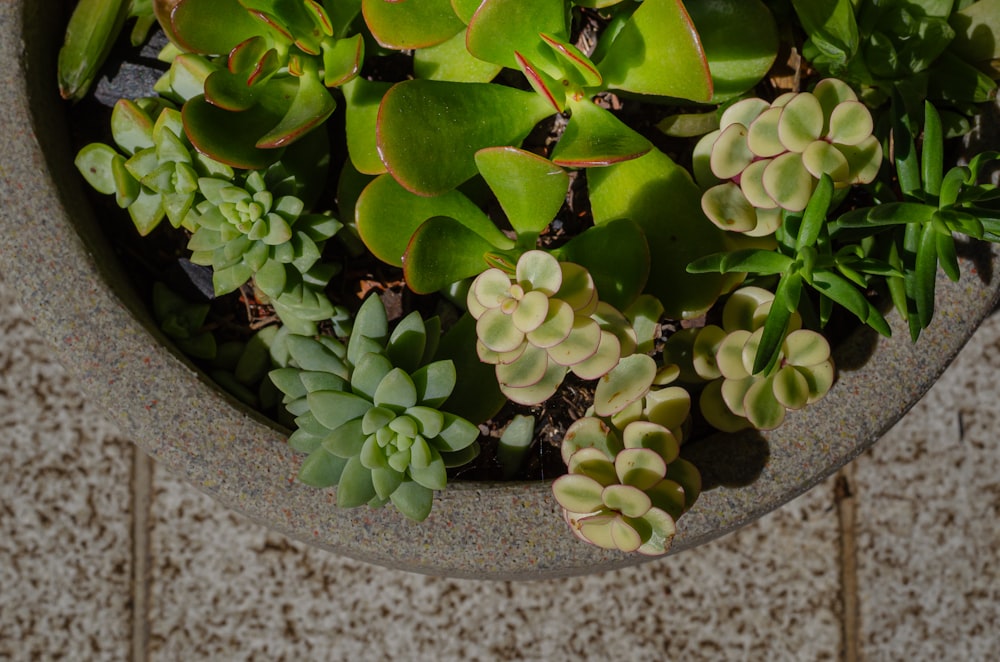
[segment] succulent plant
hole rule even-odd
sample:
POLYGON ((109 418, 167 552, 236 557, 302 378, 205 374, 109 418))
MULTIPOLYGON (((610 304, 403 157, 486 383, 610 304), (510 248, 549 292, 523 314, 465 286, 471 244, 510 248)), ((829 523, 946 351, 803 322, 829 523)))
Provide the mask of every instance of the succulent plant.
POLYGON ((329 214, 303 214, 305 204, 295 196, 277 196, 268 189, 264 176, 258 171, 251 171, 242 186, 222 179, 202 178, 198 180, 199 189, 205 199, 189 211, 189 222, 196 228, 188 243, 193 263, 213 267, 213 282, 217 295, 233 291, 263 269, 278 267, 269 263, 291 266, 301 274, 307 274, 319 260, 324 242, 343 226, 329 214))
POLYGON ((700 410, 709 424, 722 431, 732 432, 751 426, 760 429, 773 429, 782 423, 788 410, 796 410, 822 399, 834 382, 834 370, 829 343, 821 334, 801 327, 801 319, 798 313, 792 313, 785 328, 779 350, 773 362, 762 369, 755 366, 769 311, 775 300, 774 294, 759 287, 746 286, 729 296, 722 313, 722 326, 708 325, 694 332, 672 337, 667 346, 665 360, 681 364, 681 372, 689 377, 694 373, 702 380, 708 381, 699 399, 700 410))
POLYGON ((436 320, 425 323, 417 312, 407 315, 390 335, 385 310, 379 298, 371 295, 358 312, 347 346, 328 336, 314 338, 292 335, 285 340, 291 366, 273 371, 270 377, 285 395, 286 408, 295 415, 297 428, 288 441, 295 449, 309 454, 299 472, 300 481, 318 487, 338 486, 337 501, 342 508, 367 504, 376 507, 391 501, 405 516, 420 521, 430 513, 433 491, 446 488, 446 467, 464 464, 477 454, 479 429, 469 421, 441 409, 454 388, 456 377, 452 361, 432 361, 440 330, 436 320))
POLYGON ((552 489, 567 522, 577 537, 604 548, 658 555, 667 551, 675 531, 675 521, 694 504, 701 490, 701 477, 693 465, 679 457, 681 436, 680 425, 688 416, 690 399, 684 389, 673 387, 653 389, 653 382, 663 380, 664 374, 657 371, 655 361, 647 355, 633 355, 622 361, 608 380, 602 380, 591 411, 567 430, 560 450, 569 473, 554 481, 552 489))
POLYGON ((891 235, 887 259, 897 272, 889 275, 888 282, 894 305, 907 320, 913 341, 929 325, 933 316, 936 277, 939 265, 951 280, 959 281, 960 271, 954 234, 958 234, 993 242, 1000 242, 1000 216, 991 201, 997 197, 997 185, 979 182, 982 168, 1000 157, 996 152, 987 152, 974 156, 967 166, 957 166, 944 173, 944 130, 939 111, 928 101, 924 109, 922 150, 910 167, 899 167, 903 201, 893 200, 878 205, 851 210, 839 217, 832 226, 835 233, 896 231, 891 235))
POLYGON ((216 342, 213 334, 203 328, 210 309, 209 303, 191 303, 169 289, 164 283, 157 281, 153 287, 153 309, 154 315, 162 331, 175 342, 179 349, 193 357, 203 359, 213 359, 216 354, 216 342))
POLYGON ((773 233, 781 223, 783 211, 802 212, 820 179, 826 173, 837 188, 872 181, 878 173, 882 159, 882 147, 873 134, 872 116, 848 85, 835 79, 824 79, 810 92, 784 94, 770 104, 760 99, 745 99, 730 106, 722 115, 719 129, 704 136, 695 149, 696 175, 706 190, 702 199, 702 207, 708 217, 722 229, 759 236, 773 233))
POLYGON ((96 190, 105 194, 114 194, 119 207, 127 208, 135 226, 141 235, 147 235, 166 217, 173 226, 194 230, 186 215, 199 198, 199 178, 233 179, 235 173, 231 168, 195 151, 185 136, 180 113, 167 101, 155 98, 143 98, 135 101, 123 100, 117 102, 112 113, 111 129, 114 139, 121 152, 103 143, 92 143, 81 149, 75 161, 77 168, 96 190))
POLYGON ((203 93, 190 97, 184 105, 185 127, 190 138, 199 150, 238 168, 262 168, 281 157, 282 149, 324 123, 337 106, 328 89, 357 76, 364 55, 362 35, 349 35, 350 27, 360 10, 360 3, 344 3, 330 8, 312 0, 300 3, 276 2, 272 0, 171 0, 157 15, 170 40, 184 52, 223 57, 224 61, 214 62, 204 79, 203 93))
POLYGON ((595 379, 605 374, 618 363, 621 356, 631 354, 636 345, 635 334, 625 317, 612 307, 600 301, 593 280, 584 268, 572 263, 560 262, 546 251, 526 251, 519 259, 513 276, 498 268, 488 269, 474 280, 467 298, 468 311, 477 320, 478 352, 482 361, 496 366, 496 375, 502 391, 513 401, 525 404, 535 404, 548 398, 555 392, 568 370, 585 379, 595 379))
POLYGON ((140 45, 155 22, 152 7, 152 0, 81 0, 74 9, 66 30, 64 42, 58 57, 58 78, 60 94, 63 98, 76 102, 85 95, 110 52, 126 21, 132 18, 136 19, 131 35, 132 45, 140 45))

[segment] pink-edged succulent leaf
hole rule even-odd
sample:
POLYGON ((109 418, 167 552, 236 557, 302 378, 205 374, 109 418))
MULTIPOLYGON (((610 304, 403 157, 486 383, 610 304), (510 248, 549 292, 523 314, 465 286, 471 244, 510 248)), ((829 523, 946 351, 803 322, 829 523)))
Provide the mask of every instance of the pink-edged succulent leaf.
POLYGON ((357 35, 337 40, 332 46, 324 45, 322 49, 322 55, 324 71, 323 78, 324 86, 333 87, 339 86, 352 79, 359 73, 364 56, 364 41, 362 35, 357 35))
POLYGON ((434 46, 417 49, 414 54, 413 67, 417 78, 459 82, 489 82, 501 71, 501 66, 478 59, 468 51, 464 32, 460 32, 449 39, 434 46))
POLYGON ((628 22, 616 36, 598 67, 603 76, 605 87, 643 94, 680 98, 703 103, 710 101, 713 95, 712 80, 707 60, 696 30, 681 0, 646 0, 634 13, 628 22), (662 66, 666 62, 672 63, 669 67, 662 66))
POLYGON ((297 77, 298 84, 290 106, 279 122, 257 140, 256 147, 271 149, 287 145, 298 140, 322 123, 332 114, 336 107, 336 102, 314 69, 306 69, 301 76, 297 77))
POLYGON ((650 270, 650 250, 641 227, 632 220, 620 219, 615 221, 593 227, 578 235, 554 252, 560 260, 579 264, 587 269, 593 278, 600 299, 619 309, 627 307, 642 291, 646 285, 650 270))
POLYGON ((541 156, 511 146, 502 146, 483 149, 476 153, 475 160, 480 173, 496 196, 514 230, 519 233, 540 233, 556 215, 565 199, 570 178, 564 170, 541 156))
POLYGON ((652 144, 645 138, 626 125, 609 111, 598 106, 588 99, 574 100, 570 99, 569 104, 572 114, 564 132, 552 153, 552 161, 560 166, 577 168, 608 165, 637 158, 652 150, 652 144))
POLYGON ((492 246, 502 249, 513 248, 513 242, 504 235, 481 210, 459 191, 450 191, 437 197, 423 197, 411 193, 402 187, 388 174, 383 174, 371 182, 362 192, 355 206, 355 215, 359 233, 362 239, 375 256, 386 263, 396 266, 401 266, 411 238, 418 228, 429 218, 440 216, 450 217, 482 237, 492 246))
POLYGON ((464 28, 464 23, 455 13, 450 0, 427 0, 403 2, 396 0, 362 0, 361 5, 365 21, 374 37, 381 45, 398 50, 421 48, 435 45, 449 39, 464 28))
POLYGON ((654 451, 662 457, 668 465, 678 458, 680 450, 680 444, 671 431, 660 425, 647 421, 636 421, 629 424, 623 432, 623 440, 626 448, 646 448, 654 451))
POLYGON ((767 74, 777 55, 779 41, 776 23, 767 6, 759 0, 717 0, 710 2, 687 2, 685 6, 697 30, 707 58, 713 82, 713 104, 738 96, 753 87, 767 74))
MULTIPOLYGON (((650 252, 649 276, 644 290, 660 299, 668 316, 675 318, 695 317, 707 310, 718 297, 724 281, 720 274, 688 274, 685 266, 694 259, 725 249, 725 234, 707 219, 701 209, 701 191, 686 171, 661 152, 655 150, 638 159, 587 171, 595 223, 601 226, 617 219, 627 218, 639 224, 647 239, 650 252)), ((603 289, 599 289, 602 298, 606 298, 603 289)))
POLYGON ((234 167, 249 169, 262 169, 273 163, 281 157, 282 149, 261 149, 256 146, 258 138, 265 134, 281 120, 281 116, 271 110, 264 104, 258 104, 245 111, 236 113, 219 108, 209 103, 200 95, 189 100, 184 106, 182 111, 187 137, 199 151, 222 163, 234 167))
POLYGON ((599 87, 602 82, 601 74, 589 58, 574 45, 565 40, 542 32, 540 36, 544 43, 553 51, 557 64, 570 81, 582 87, 591 88, 599 87))
POLYGON ((557 390, 566 374, 566 368, 553 362, 549 362, 544 376, 534 385, 521 388, 500 385, 500 390, 511 401, 526 405, 536 405, 550 398, 557 390))
POLYGON ((567 96, 565 88, 558 79, 550 75, 519 52, 515 52, 515 58, 519 67, 531 86, 556 112, 565 112, 567 105, 567 96))
POLYGON ((169 12, 171 31, 174 39, 184 50, 195 53, 221 55, 227 54, 240 43, 251 37, 272 34, 266 24, 254 18, 241 4, 238 0, 179 0, 169 12))
POLYGON ((346 133, 348 153, 351 161, 359 172, 371 175, 377 175, 385 172, 385 167, 379 156, 376 143, 376 129, 379 105, 385 93, 392 87, 391 83, 367 80, 357 76, 342 86, 346 107, 346 133))
POLYGON ((475 153, 482 148, 520 143, 537 123, 552 112, 551 106, 536 94, 485 83, 460 83, 416 79, 397 84, 384 95, 378 114, 377 141, 379 153, 388 170, 405 188, 422 195, 438 195, 454 188, 476 174, 475 153))
POLYGON ((404 275, 408 286, 416 293, 432 293, 453 283, 477 275, 488 267, 483 255, 496 248, 481 236, 453 218, 438 216, 429 219, 419 226, 412 236, 403 258, 404 275))
POLYGON ((469 21, 467 35, 468 50, 477 58, 509 68, 519 68, 514 53, 518 52, 534 62, 548 62, 552 60, 552 53, 542 40, 540 33, 552 35, 561 40, 568 39, 566 6, 564 0, 534 0, 527 2, 520 0, 484 0, 469 21))
MULTIPOLYGON (((598 417, 588 416, 574 422, 567 430, 561 445, 562 460, 568 465, 574 464, 572 458, 584 449, 590 449, 599 452, 606 463, 611 464, 613 458, 623 447, 622 443, 611 428, 598 417)), ((617 481, 617 477, 613 475, 612 479, 602 480, 603 484, 607 485, 617 481)), ((581 462, 586 458, 589 463, 597 456, 591 455, 581 456, 581 462)))
POLYGON ((648 449, 630 449, 626 448, 617 455, 614 462, 617 475, 622 484, 629 485, 641 490, 647 489, 657 484, 664 478, 667 468, 666 462, 655 451, 648 449))
POLYGON ((567 474, 556 479, 552 485, 553 493, 559 505, 569 511, 579 513, 589 513, 599 511, 603 506, 602 494, 605 488, 597 481, 585 475, 579 475, 567 474))
POLYGON ((594 411, 599 416, 613 416, 644 396, 651 386, 657 370, 655 360, 644 354, 637 354, 621 359, 617 366, 599 381, 594 396, 594 411))

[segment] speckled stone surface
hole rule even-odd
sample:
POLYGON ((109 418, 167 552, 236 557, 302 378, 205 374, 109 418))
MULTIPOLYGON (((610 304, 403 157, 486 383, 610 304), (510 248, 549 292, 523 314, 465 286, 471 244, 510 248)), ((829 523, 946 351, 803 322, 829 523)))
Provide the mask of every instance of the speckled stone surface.
MULTIPOLYGON (((287 449, 281 432, 264 424, 204 382, 185 362, 155 341, 138 294, 130 290, 102 241, 71 164, 64 109, 51 86, 60 4, 19 1, 0 4, 0 104, 0 129, 7 138, 0 146, 0 267, 8 273, 41 334, 53 345, 59 357, 126 435, 189 484, 278 531, 355 558, 427 573, 485 577, 555 577, 635 564, 636 558, 603 552, 567 536, 546 485, 459 484, 436 499, 431 518, 417 526, 392 510, 332 509, 332 493, 320 494, 292 483, 300 459, 287 449), (113 292, 103 286, 107 276, 116 284, 113 292)), ((709 491, 681 522, 674 551, 686 549, 746 524, 813 486, 875 441, 902 411, 927 389, 995 301, 1000 279, 986 277, 997 269, 1000 253, 965 262, 965 277, 959 285, 942 284, 935 331, 914 348, 901 332, 869 359, 866 339, 838 352, 841 378, 823 404, 791 417, 787 424, 763 440, 729 442, 700 450, 704 458, 737 454, 766 462, 750 485, 709 491)))
POLYGON ((63 368, 46 357, 50 352, 14 303, 12 290, 0 281, 0 660, 49 660, 64 656, 68 659, 119 660, 128 659, 132 624, 131 599, 132 559, 130 516, 131 504, 130 472, 133 449, 89 402, 63 368))
POLYGON ((858 505, 859 598, 861 605, 861 650, 872 660, 932 659, 953 660, 994 660, 1000 647, 1000 407, 1000 312, 988 320, 924 400, 855 464, 858 505))
POLYGON ((216 505, 181 482, 157 472, 152 534, 153 582, 151 586, 151 660, 231 659, 566 660, 836 660, 840 646, 837 526, 832 482, 828 482, 753 525, 691 553, 590 576, 531 582, 476 582, 404 573, 334 556, 274 534, 216 505))

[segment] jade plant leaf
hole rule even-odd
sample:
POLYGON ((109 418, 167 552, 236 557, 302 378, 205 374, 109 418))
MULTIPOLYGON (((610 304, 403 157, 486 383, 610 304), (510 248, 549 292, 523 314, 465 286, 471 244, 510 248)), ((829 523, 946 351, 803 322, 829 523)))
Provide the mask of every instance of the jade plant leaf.
POLYGON ((396 266, 403 266, 403 257, 415 232, 428 219, 439 216, 450 217, 480 236, 492 246, 501 249, 513 248, 513 242, 502 233, 482 211, 465 196, 457 191, 450 191, 435 197, 422 197, 409 192, 401 186, 390 176, 384 174, 375 179, 364 189, 355 206, 357 226, 362 239, 375 256, 386 263, 396 266))
POLYGON ((237 0, 178 0, 169 14, 173 39, 186 51, 203 54, 227 54, 238 44, 251 37, 271 34, 264 22, 256 20, 237 0))
POLYGON ((502 70, 501 66, 477 58, 468 51, 464 32, 460 32, 449 39, 436 45, 416 50, 414 54, 414 72, 418 78, 460 82, 489 82, 502 70))
POLYGON ((578 168, 583 167, 603 166, 640 157, 652 149, 652 145, 648 140, 626 125, 609 111, 598 106, 588 99, 575 100, 571 98, 568 102, 572 114, 563 134, 552 153, 552 161, 561 166, 578 168))
POLYGON ((686 267, 691 260, 725 249, 725 234, 707 219, 701 209, 701 191, 687 172, 657 149, 638 159, 588 171, 591 200, 596 224, 603 225, 616 219, 629 218, 640 225, 650 246, 650 271, 645 291, 661 300, 668 317, 689 319, 706 311, 718 297, 724 282, 719 274, 687 274, 686 267))
POLYGON ((445 216, 429 218, 415 231, 403 257, 404 275, 408 286, 416 293, 429 293, 445 288, 450 284, 479 274, 489 266, 484 255, 494 249, 493 245, 481 236, 458 221, 445 216))
POLYGON ((475 154, 479 149, 501 145, 519 144, 539 121, 552 113, 551 106, 537 94, 486 83, 462 83, 414 79, 400 83, 388 91, 382 101, 378 116, 377 142, 380 155, 389 172, 407 189, 421 195, 438 195, 454 188, 476 174, 475 154), (428 167, 428 159, 433 161, 435 167, 428 167))
POLYGON ((281 120, 281 115, 272 111, 264 104, 259 104, 244 112, 235 113, 221 109, 207 102, 202 94, 186 102, 182 111, 188 138, 198 150, 229 166, 247 169, 260 169, 269 166, 282 156, 282 149, 259 149, 256 144, 259 137, 265 134, 281 120))
POLYGON ((695 2, 686 2, 685 7, 698 32, 707 59, 713 82, 713 104, 736 97, 756 85, 767 73, 776 58, 778 47, 778 30, 774 19, 766 5, 759 0, 702 0, 695 2))
POLYGON ((470 315, 466 314, 449 330, 442 340, 436 358, 450 360, 456 373, 455 386, 447 400, 441 405, 443 409, 456 414, 474 423, 485 421, 495 415, 505 403, 506 399, 500 391, 495 376, 494 366, 481 362, 476 351, 476 320, 470 315))
POLYGON ((545 33, 564 39, 568 37, 566 3, 562 0, 534 0, 527 2, 520 0, 484 0, 469 21, 467 35, 468 50, 477 58, 509 68, 518 68, 515 51, 532 60, 548 60, 551 54, 539 35, 545 33))
POLYGON ((605 56, 598 65, 606 87, 630 92, 687 99, 698 102, 709 102, 713 95, 712 78, 706 57, 696 30, 681 0, 645 0, 615 37, 605 56), (662 67, 663 62, 671 62, 671 67, 662 67))
POLYGON ((476 153, 475 158, 478 169, 498 200, 516 233, 540 233, 556 215, 566 197, 570 177, 563 169, 542 157, 514 147, 485 148, 476 153))
POLYGON ((590 272, 601 300, 619 309, 625 309, 644 289, 651 269, 650 252, 645 234, 637 223, 629 219, 618 219, 592 228, 577 236, 554 252, 559 259, 581 265, 590 272))
POLYGON ((464 28, 464 23, 455 13, 450 0, 427 0, 404 2, 396 0, 362 0, 361 6, 365 21, 377 41, 383 46, 399 50, 422 48, 440 43, 450 38, 464 28))
POLYGON ((345 128, 348 152, 350 159, 357 171, 366 174, 375 175, 385 173, 385 166, 379 157, 376 142, 376 130, 379 105, 385 93, 392 87, 391 83, 376 81, 369 81, 361 77, 357 77, 340 87, 344 95, 346 110, 345 128))

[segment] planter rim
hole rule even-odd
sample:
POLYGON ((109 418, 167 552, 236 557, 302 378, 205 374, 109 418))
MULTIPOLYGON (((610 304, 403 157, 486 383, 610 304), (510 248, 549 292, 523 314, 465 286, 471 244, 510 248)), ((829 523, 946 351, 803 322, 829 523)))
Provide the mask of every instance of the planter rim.
MULTIPOLYGON (((547 483, 453 483, 436 496, 432 513, 425 523, 411 523, 393 509, 336 509, 332 490, 318 491, 293 482, 302 457, 288 449, 281 431, 216 389, 185 360, 167 346, 102 236, 75 169, 67 119, 70 112, 55 92, 55 55, 67 14, 54 19, 52 3, 16 0, 0 4, 0 61, 2 68, 0 130, 6 139, 0 145, 0 272, 19 294, 25 311, 88 396, 100 403, 123 433, 170 471, 233 510, 284 534, 340 554, 394 568, 437 575, 499 579, 540 579, 607 570, 641 563, 649 558, 602 550, 575 540, 563 522, 547 483)), ((861 329, 835 349, 839 379, 822 403, 791 415, 778 431, 731 436, 704 450, 705 458, 724 458, 733 466, 762 464, 756 478, 744 486, 709 489, 680 521, 671 553, 695 547, 757 519, 819 483, 872 445, 933 383, 1000 299, 1000 247, 968 246, 959 284, 939 277, 936 320, 914 346, 897 314, 890 316, 895 336, 885 341, 861 329)), ((720 484, 746 482, 737 472, 713 477, 720 484)))

